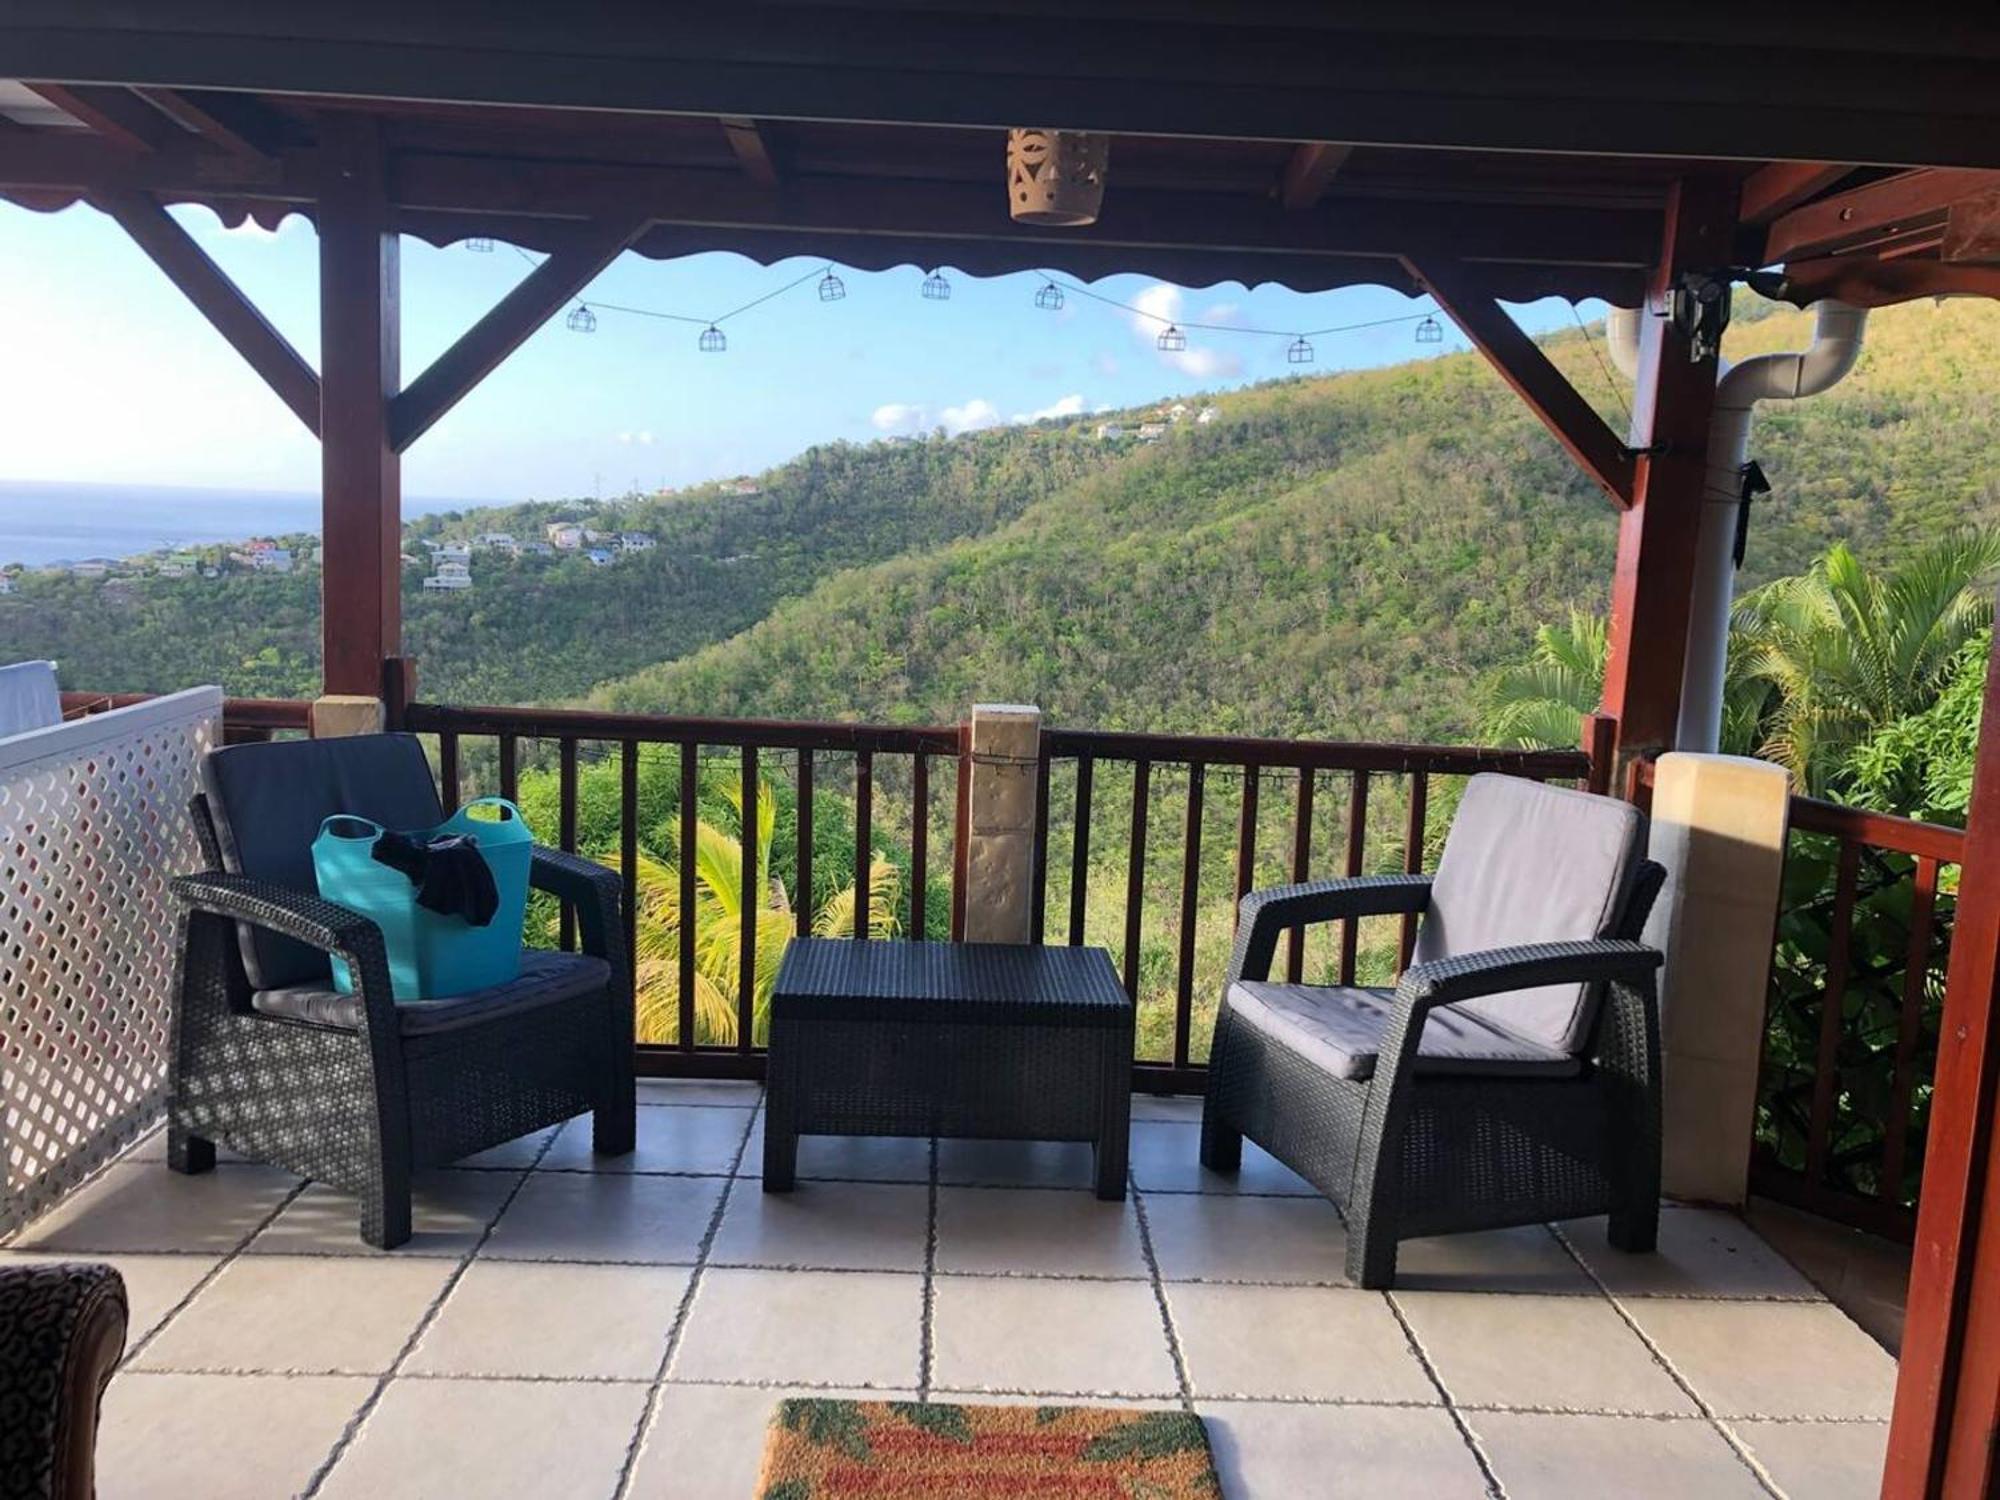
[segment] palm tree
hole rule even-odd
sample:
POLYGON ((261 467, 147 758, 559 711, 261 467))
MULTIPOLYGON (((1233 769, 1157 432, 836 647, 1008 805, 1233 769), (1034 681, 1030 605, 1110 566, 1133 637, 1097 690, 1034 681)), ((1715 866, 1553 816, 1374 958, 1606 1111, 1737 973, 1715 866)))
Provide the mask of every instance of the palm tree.
POLYGON ((1500 670, 1488 686, 1484 734, 1492 743, 1532 749, 1576 746, 1580 740, 1582 716, 1595 710, 1600 701, 1608 649, 1607 623, 1601 616, 1572 608, 1566 625, 1545 624, 1537 630, 1533 652, 1526 663, 1500 670))
MULTIPOLYGON (((795 928, 795 912, 782 881, 770 875, 770 853, 775 825, 775 798, 768 788, 758 794, 753 867, 746 887, 743 838, 704 820, 697 821, 694 854, 694 1006, 697 1037, 708 1042, 735 1037, 746 895, 754 903, 755 957, 751 1000, 755 1041, 762 1041, 767 1033, 769 1002, 778 967, 795 928)), ((671 1040, 677 1028, 681 931, 679 868, 643 852, 637 858, 634 968, 638 1039, 643 1042, 671 1040)), ((869 931, 890 936, 896 931, 900 872, 876 851, 870 863, 869 931)), ((814 916, 812 929, 816 935, 835 936, 852 932, 856 891, 851 884, 834 893, 814 916)), ((741 823, 741 788, 732 786, 725 792, 741 823)))
POLYGON ((1845 544, 1837 544, 1804 575, 1774 581, 1739 600, 1731 626, 1747 675, 1766 689, 1758 753, 1787 767, 1811 793, 1832 789, 1843 779, 1850 754, 1878 730, 1927 708, 1936 700, 1965 644, 1993 623, 1993 602, 1984 585, 2000 564, 2000 531, 1973 527, 1944 535, 1889 572, 1865 569, 1845 544))

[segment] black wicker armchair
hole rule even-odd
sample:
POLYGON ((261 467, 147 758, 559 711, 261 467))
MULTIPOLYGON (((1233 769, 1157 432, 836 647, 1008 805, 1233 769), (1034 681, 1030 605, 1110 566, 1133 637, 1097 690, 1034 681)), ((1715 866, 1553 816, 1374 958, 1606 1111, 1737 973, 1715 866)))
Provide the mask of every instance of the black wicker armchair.
POLYGON ((119 1272, 106 1264, 60 1263, 0 1267, 0 1495, 9 1500, 90 1500, 95 1493, 95 1444, 102 1396, 123 1353, 128 1323, 127 1294, 119 1272))
POLYGON ((617 876, 590 861, 536 846, 529 878, 574 910, 583 953, 527 952, 520 977, 510 984, 439 1000, 395 1001, 380 932, 371 920, 316 896, 309 846, 324 816, 352 812, 398 828, 432 826, 444 816, 422 748, 412 736, 379 735, 345 739, 247 744, 210 752, 193 812, 212 869, 174 882, 182 910, 168 1118, 168 1163, 178 1173, 209 1171, 216 1143, 358 1195, 364 1241, 391 1249, 411 1236, 411 1175, 591 1110, 598 1153, 624 1155, 634 1145, 633 1010, 617 876), (351 996, 333 989, 328 956, 343 958, 357 980, 351 996))
POLYGON ((1662 955, 1637 941, 1665 873, 1643 857, 1644 818, 1625 803, 1506 777, 1481 775, 1469 782, 1436 876, 1388 875, 1287 886, 1247 895, 1210 1054, 1200 1158, 1211 1170, 1235 1171, 1245 1134, 1340 1205, 1348 1222, 1348 1276, 1365 1288, 1392 1285, 1399 1240, 1608 1212, 1612 1244, 1638 1252, 1655 1246, 1660 1168, 1659 1031, 1654 977, 1662 955), (1269 982, 1279 935, 1315 923, 1419 913, 1423 918, 1413 962, 1393 991, 1269 982))

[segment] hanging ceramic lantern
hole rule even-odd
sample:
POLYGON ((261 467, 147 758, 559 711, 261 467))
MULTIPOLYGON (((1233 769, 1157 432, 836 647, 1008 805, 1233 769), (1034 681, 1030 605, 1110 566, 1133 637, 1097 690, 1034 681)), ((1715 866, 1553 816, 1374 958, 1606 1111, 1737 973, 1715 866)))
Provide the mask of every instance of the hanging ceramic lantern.
POLYGON ((595 316, 586 305, 579 304, 568 316, 566 324, 569 330, 581 333, 590 333, 595 331, 597 321, 595 316))
POLYGON ((1060 310, 1064 305, 1064 295, 1062 290, 1056 283, 1048 282, 1035 293, 1034 303, 1037 308, 1045 310, 1060 310))
POLYGON ((727 345, 725 336, 715 325, 711 325, 699 335, 698 347, 701 352, 725 352, 727 345))
POLYGON ((843 300, 846 294, 843 281, 829 268, 818 283, 818 298, 823 302, 843 300))
POLYGON ((949 282, 943 275, 940 269, 934 269, 921 283, 921 294, 924 299, 939 301, 949 300, 951 296, 951 287, 949 282))
POLYGON ((1109 143, 1108 135, 1043 129, 1013 129, 1008 133, 1008 182, 1011 216, 1018 222, 1047 226, 1083 226, 1096 222, 1102 201, 1109 143))
POLYGON ((492 253, 494 249, 494 242, 491 238, 480 236, 466 238, 463 242, 465 250, 475 253, 492 253))
POLYGON ((1441 343, 1443 339, 1443 329, 1434 317, 1427 316, 1418 323, 1415 330, 1415 342, 1420 343, 1441 343))
POLYGON ((1315 356, 1312 344, 1301 335, 1287 346, 1287 361, 1292 364, 1305 364, 1313 362, 1315 356))
POLYGON ((1171 322, 1157 337, 1156 344, 1157 349, 1163 352, 1183 352, 1187 346, 1186 336, 1171 322))

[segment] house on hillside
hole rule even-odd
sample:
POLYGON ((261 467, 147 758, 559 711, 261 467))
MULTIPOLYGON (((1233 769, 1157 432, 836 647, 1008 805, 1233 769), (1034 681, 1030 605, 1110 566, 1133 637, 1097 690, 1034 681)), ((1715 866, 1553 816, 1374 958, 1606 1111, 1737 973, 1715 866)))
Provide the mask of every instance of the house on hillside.
POLYGON ((585 538, 585 530, 580 524, 569 522, 549 523, 545 530, 546 539, 555 548, 561 550, 576 550, 583 546, 585 538))
POLYGON ((745 496, 752 496, 760 493, 760 485, 753 479, 746 476, 737 478, 727 483, 725 487, 734 494, 745 496))
POLYGON ((655 545, 655 540, 650 534, 641 532, 623 532, 619 538, 619 547, 624 552, 640 552, 652 550, 655 545))
POLYGON ((1165 414, 1166 420, 1171 423, 1178 423, 1188 418, 1191 413, 1191 408, 1186 404, 1177 402, 1167 408, 1165 414))
POLYGON ((114 564, 110 559, 97 558, 79 561, 67 565, 68 572, 74 577, 100 579, 108 576, 114 564))
POLYGON ((453 561, 439 562, 436 574, 423 579, 423 586, 426 590, 443 591, 458 591, 470 588, 473 584, 467 563, 453 561))
POLYGON ((0 574, 0 596, 12 594, 15 590, 15 581, 12 575, 0 574))
POLYGON ((517 541, 511 532, 484 532, 475 539, 475 545, 484 548, 512 551, 517 549, 517 541))
POLYGON ((1167 428, 1165 423, 1154 421, 1141 424, 1136 433, 1137 438, 1143 442, 1157 442, 1166 436, 1167 428))
POLYGON ((530 540, 520 544, 518 551, 519 555, 536 556, 552 556, 555 549, 549 542, 540 540, 530 540))
POLYGON ((1219 418, 1219 409, 1211 405, 1201 407, 1195 419, 1197 425, 1209 425, 1219 418))
POLYGON ((1114 422, 1106 422, 1098 425, 1095 434, 1098 441, 1110 441, 1121 440, 1127 435, 1126 430, 1121 424, 1114 422))
POLYGON ((590 563, 594 566, 610 566, 614 560, 614 556, 612 552, 604 548, 594 547, 587 551, 586 555, 590 563))
POLYGON ((463 542, 442 542, 431 545, 433 563, 443 564, 447 562, 469 564, 471 557, 471 546, 463 542))

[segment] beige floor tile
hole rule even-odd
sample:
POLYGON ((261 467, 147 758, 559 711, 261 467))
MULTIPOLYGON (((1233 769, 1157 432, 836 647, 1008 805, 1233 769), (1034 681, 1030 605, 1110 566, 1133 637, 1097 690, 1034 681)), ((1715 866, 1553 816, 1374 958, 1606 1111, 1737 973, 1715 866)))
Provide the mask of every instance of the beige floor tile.
POLYGON ((1041 1141, 998 1141, 951 1139, 938 1142, 938 1173, 940 1184, 1095 1189, 1094 1150, 1088 1143, 1041 1141))
POLYGON ((1399 1292, 1393 1294, 1452 1399, 1463 1404, 1629 1413, 1694 1414, 1698 1409, 1604 1299, 1483 1293, 1399 1292))
MULTIPOLYGON (((928 1138, 808 1135, 798 1139, 795 1175, 800 1179, 814 1179, 927 1183, 930 1176, 931 1144, 928 1138)), ((762 1178, 764 1151, 764 1114, 760 1110, 739 1166, 739 1176, 762 1178)))
POLYGON ((543 1149, 556 1135, 558 1126, 526 1134, 453 1163, 453 1167, 468 1169, 525 1169, 535 1164, 543 1149))
POLYGON ((1070 1282, 1034 1279, 950 1277, 936 1281, 934 1299, 934 1383, 943 1389, 1118 1394, 1168 1397, 1178 1388, 1158 1301, 1149 1283, 1070 1282))
POLYGON ((1282 1500, 1310 1496, 1314 1500, 1380 1500, 1384 1497, 1420 1497, 1424 1500, 1485 1500, 1488 1490, 1479 1466, 1447 1412, 1442 1409, 1217 1402, 1197 1407, 1207 1425, 1225 1500, 1282 1500))
POLYGON ((838 1182, 802 1182, 787 1193, 764 1193, 758 1181, 745 1180, 732 1193, 709 1257, 716 1265, 759 1265, 807 1269, 919 1271, 925 1262, 930 1189, 918 1185, 838 1182))
POLYGON ((1760 1303, 1634 1298, 1623 1303, 1634 1319, 1693 1388, 1723 1417, 1830 1418, 1888 1418, 1897 1366, 1878 1344, 1836 1308, 1824 1303, 1760 1303))
POLYGON ((1448 1290, 1598 1295, 1597 1288, 1562 1243, 1544 1226, 1536 1225, 1463 1234, 1436 1236, 1403 1241, 1398 1248, 1396 1288, 1400 1290, 1448 1290))
MULTIPOLYGON (((1566 1500, 1585 1495, 1616 1496, 1621 1500, 1683 1500, 1694 1495, 1706 1500, 1765 1500, 1766 1492, 1751 1471, 1709 1421, 1590 1415, 1468 1412, 1467 1422, 1479 1439, 1510 1500, 1566 1500)), ((1825 1500, 1816 1490, 1810 1500, 1825 1500)))
MULTIPOLYGON (((118 1270, 125 1284, 128 1307, 128 1323, 125 1346, 129 1354, 158 1325, 219 1262, 218 1256, 187 1254, 160 1254, 152 1255, 91 1255, 89 1260, 111 1265, 118 1270)), ((40 1264, 71 1260, 77 1257, 27 1252, 0 1252, 0 1266, 11 1264, 40 1264)))
POLYGON ((300 1492, 376 1384, 371 1378, 157 1374, 128 1369, 115 1376, 106 1393, 96 1451, 98 1500, 266 1500, 300 1492))
POLYGON ((1730 1424, 1734 1432, 1787 1495, 1799 1500, 1875 1500, 1880 1491, 1888 1434, 1885 1423, 1787 1423, 1751 1421, 1730 1424))
POLYGON ((455 1287, 404 1368, 412 1373, 652 1380, 692 1270, 684 1267, 571 1265, 481 1260, 470 1267, 455 1287))
POLYGON ((1608 1245, 1604 1217, 1565 1222, 1561 1227, 1571 1244, 1613 1295, 1691 1296, 1721 1298, 1784 1298, 1817 1299, 1820 1295, 1810 1282, 1739 1217, 1719 1210, 1667 1207, 1662 1209, 1657 1251, 1648 1255, 1623 1252, 1608 1245))
POLYGON ((1331 1204, 1319 1199, 1202 1194, 1147 1194, 1143 1203, 1160 1271, 1165 1278, 1334 1284, 1345 1279, 1345 1230, 1331 1204))
POLYGON ((635 1464, 629 1494, 631 1500, 749 1500, 755 1493, 768 1424, 779 1403, 790 1396, 853 1397, 869 1400, 914 1400, 914 1391, 847 1391, 785 1387, 668 1385, 661 1389, 656 1417, 635 1464))
POLYGON ((495 1225, 481 1255, 501 1259, 602 1261, 644 1263, 692 1262, 726 1184, 720 1179, 659 1177, 624 1174, 533 1173, 495 1225))
POLYGON ((563 1126, 552 1149, 541 1159, 540 1169, 627 1173, 631 1172, 725 1174, 731 1172, 752 1120, 743 1108, 690 1106, 670 1109, 648 1109, 637 1112, 636 1150, 624 1156, 597 1156, 593 1150, 593 1119, 588 1115, 577 1117, 563 1126))
POLYGON ((741 1381, 903 1389, 915 1386, 919 1375, 923 1280, 915 1275, 861 1272, 790 1272, 713 1268, 705 1271, 669 1373, 672 1380, 741 1381))
POLYGON ((1131 1129, 1130 1149, 1132 1178, 1143 1191, 1272 1194, 1321 1197, 1317 1190, 1250 1141, 1243 1142, 1241 1169, 1233 1174, 1214 1173, 1201 1165, 1199 1158, 1199 1115, 1191 1122, 1135 1121, 1131 1129))
POLYGON ((719 1080, 701 1080, 639 1079, 636 1085, 636 1096, 638 1104, 659 1106, 674 1105, 718 1106, 746 1108, 754 1107, 762 1100, 763 1086, 754 1082, 719 1080))
POLYGON ((1437 1403, 1441 1399, 1411 1348, 1405 1332, 1380 1293, 1342 1288, 1245 1287, 1170 1283, 1165 1292, 1195 1397, 1304 1398, 1331 1400, 1437 1403))
POLYGON ((11 1248, 60 1252, 85 1251, 117 1252, 206 1251, 220 1254, 233 1250, 271 1214, 300 1180, 277 1170, 245 1164, 190 1177, 173 1174, 163 1164, 118 1163, 26 1229, 12 1243, 11 1248))
POLYGON ((483 1500, 602 1500, 613 1491, 648 1394, 645 1385, 579 1384, 400 1378, 392 1382, 319 1493, 327 1500, 397 1496, 476 1496, 483 1500))
POLYGON ((942 1187, 938 1190, 936 1267, 939 1271, 996 1274, 1024 1273, 1143 1278, 1148 1275, 1135 1207, 1131 1202, 1105 1202, 1088 1193, 1071 1190, 942 1187))
POLYGON ((412 1193, 412 1236, 406 1243, 384 1253, 361 1239, 359 1200, 343 1192, 316 1183, 308 1187, 248 1246, 247 1254, 299 1254, 374 1257, 462 1257, 477 1245, 521 1179, 518 1172, 443 1170, 418 1174, 412 1193))
POLYGON ((228 1372, 296 1372, 338 1374, 379 1374, 391 1366, 455 1269, 452 1263, 434 1259, 372 1262, 353 1259, 245 1257, 233 1261, 159 1334, 135 1362, 135 1368, 228 1372))

